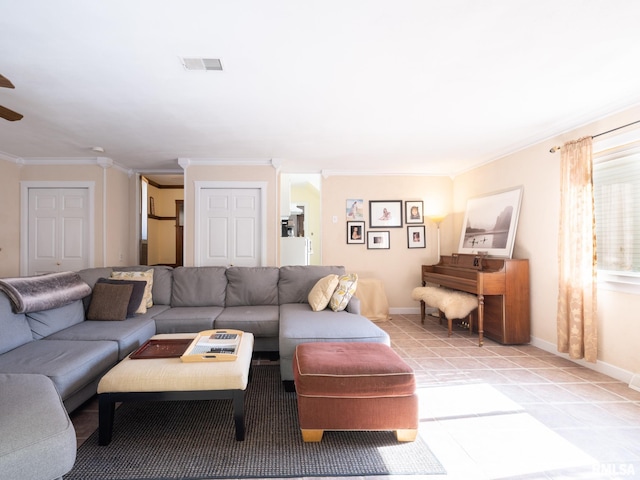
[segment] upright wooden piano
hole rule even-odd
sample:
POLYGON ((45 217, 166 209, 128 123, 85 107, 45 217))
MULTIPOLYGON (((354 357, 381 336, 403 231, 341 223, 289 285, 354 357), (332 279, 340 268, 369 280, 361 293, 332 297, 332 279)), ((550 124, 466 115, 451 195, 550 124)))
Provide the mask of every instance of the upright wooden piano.
MULTIPOLYGON (((472 315, 478 331, 481 346, 484 336, 504 344, 522 344, 530 342, 529 262, 525 259, 513 259, 491 258, 478 254, 453 254, 449 256, 442 256, 436 265, 422 265, 422 285, 433 284, 478 295, 479 307, 472 315)), ((423 321, 425 316, 425 305, 421 301, 421 316, 423 321)))

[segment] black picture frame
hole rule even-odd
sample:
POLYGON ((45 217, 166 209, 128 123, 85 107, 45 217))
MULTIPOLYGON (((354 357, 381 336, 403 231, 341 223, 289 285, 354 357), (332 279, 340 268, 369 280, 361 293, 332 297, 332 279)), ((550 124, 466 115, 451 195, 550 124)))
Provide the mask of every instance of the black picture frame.
POLYGON ((367 233, 367 249, 390 249, 390 231, 373 231, 369 230, 367 233))
POLYGON ((423 201, 405 201, 405 224, 424 224, 424 205, 423 201))
POLYGON ((407 236, 408 248, 426 248, 425 228, 424 224, 419 226, 407 226, 407 236))
POLYGON ((365 244, 365 221, 347 221, 347 244, 365 244))
POLYGON ((402 207, 402 200, 371 200, 369 203, 369 224, 370 228, 400 228, 403 226, 402 207))

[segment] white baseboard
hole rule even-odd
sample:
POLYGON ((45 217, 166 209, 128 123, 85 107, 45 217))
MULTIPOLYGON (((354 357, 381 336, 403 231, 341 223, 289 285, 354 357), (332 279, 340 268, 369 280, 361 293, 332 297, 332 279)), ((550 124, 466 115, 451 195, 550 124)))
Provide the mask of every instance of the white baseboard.
POLYGON ((640 376, 629 371, 599 360, 595 363, 588 362, 581 360, 572 359, 566 354, 558 352, 555 344, 533 337, 532 336, 530 344, 571 361, 579 365, 609 376, 613 378, 628 384, 631 389, 640 390, 640 376), (635 386, 631 385, 635 376, 635 386))
POLYGON ((629 387, 637 391, 640 391, 640 374, 634 374, 629 384, 629 387))
POLYGON ((420 308, 418 307, 398 307, 396 308, 390 308, 389 313, 392 314, 420 314, 420 308))

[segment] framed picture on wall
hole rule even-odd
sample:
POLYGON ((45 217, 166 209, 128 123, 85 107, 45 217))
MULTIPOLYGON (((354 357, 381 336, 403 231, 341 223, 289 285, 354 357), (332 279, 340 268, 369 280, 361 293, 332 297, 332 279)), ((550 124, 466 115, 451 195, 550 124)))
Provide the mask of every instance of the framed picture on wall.
POLYGON ((377 200, 375 201, 369 201, 369 206, 370 220, 369 224, 371 228, 392 227, 390 228, 402 227, 402 200, 382 201, 377 200))
POLYGON ((519 186, 515 188, 468 199, 459 245, 458 253, 482 253, 491 256, 511 258, 515 239, 523 187, 519 186))
POLYGON ((364 220, 364 203, 362 199, 347 199, 346 204, 346 218, 351 221, 356 220, 364 220))
POLYGON ((367 232, 367 249, 390 249, 390 240, 389 242, 390 235, 390 231, 371 231, 371 230, 367 232))
POLYGON ((408 226, 407 230, 408 248, 426 248, 425 229, 425 225, 419 226, 408 226))
POLYGON ((365 234, 364 230, 365 222, 363 221, 347 221, 347 244, 365 244, 365 234))
POLYGON ((405 224, 423 224, 424 220, 423 201, 405 201, 405 224))

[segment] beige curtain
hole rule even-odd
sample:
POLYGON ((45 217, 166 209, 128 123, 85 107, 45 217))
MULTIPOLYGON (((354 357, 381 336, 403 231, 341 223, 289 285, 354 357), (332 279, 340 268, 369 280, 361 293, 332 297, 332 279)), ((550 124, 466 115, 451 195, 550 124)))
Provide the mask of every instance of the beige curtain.
POLYGON ((560 224, 558 253, 559 257, 559 287, 557 323, 558 349, 575 359, 583 358, 588 361, 595 362, 597 358, 596 280, 596 251, 592 172, 592 138, 588 137, 575 141, 566 143, 561 150, 561 201, 560 224))

